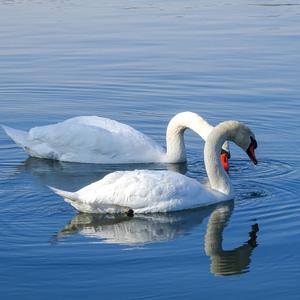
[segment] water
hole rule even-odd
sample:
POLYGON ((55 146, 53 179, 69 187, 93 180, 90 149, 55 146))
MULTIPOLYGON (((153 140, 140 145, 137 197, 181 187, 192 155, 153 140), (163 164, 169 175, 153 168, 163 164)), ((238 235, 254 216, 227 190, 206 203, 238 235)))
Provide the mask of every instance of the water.
MULTIPOLYGON (((75 190, 115 170, 140 168, 167 169, 168 165, 88 165, 61 163, 29 158, 0 130, 0 262, 0 290, 2 299, 71 299, 175 299, 254 299, 299 299, 300 239, 299 169, 300 53, 300 1, 159 1, 17 1, 10 0, 0 2, 0 122, 21 129, 57 122, 76 115, 96 115, 109 117, 133 126, 163 144, 168 120, 177 112, 189 110, 200 114, 213 124, 229 119, 241 120, 249 125, 256 134, 259 146, 257 153, 258 166, 251 165, 243 152, 233 146, 230 175, 237 195, 234 201, 201 209, 175 213, 127 217, 78 214, 45 186, 50 185, 75 190)), ((188 164, 177 168, 200 181, 205 180, 203 160, 203 143, 193 133, 186 133, 188 164)))

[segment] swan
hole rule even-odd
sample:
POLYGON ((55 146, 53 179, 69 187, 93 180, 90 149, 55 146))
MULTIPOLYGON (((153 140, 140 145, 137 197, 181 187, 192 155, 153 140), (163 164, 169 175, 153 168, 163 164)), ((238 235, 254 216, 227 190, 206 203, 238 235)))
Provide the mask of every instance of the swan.
MULTIPOLYGON (((94 116, 83 116, 71 118, 59 123, 45 126, 35 127, 31 129, 27 132, 2 125, 3 129, 9 137, 13 139, 16 144, 21 147, 32 157, 51 159, 69 162, 118 164, 123 163, 147 163, 154 162, 169 163, 186 162, 186 155, 184 141, 184 132, 188 127, 206 140, 213 127, 197 114, 190 112, 183 112, 175 115, 170 121, 167 128, 166 137, 167 151, 153 140, 149 137, 129 126, 111 119, 94 116)), ((228 171, 228 158, 230 158, 229 147, 226 141, 221 154, 222 163, 228 171)))
POLYGON ((257 164, 255 153, 257 146, 254 133, 245 125, 237 121, 225 121, 214 128, 208 137, 204 149, 204 159, 210 187, 201 184, 196 180, 175 172, 169 171, 136 170, 132 171, 119 171, 108 174, 104 178, 85 187, 76 192, 69 192, 50 187, 55 193, 61 196, 78 211, 90 213, 126 213, 131 215, 134 213, 148 213, 174 211, 193 208, 231 199, 234 195, 233 189, 228 175, 222 166, 218 157, 221 150, 221 147, 226 140, 232 141, 245 151, 253 162, 257 164))

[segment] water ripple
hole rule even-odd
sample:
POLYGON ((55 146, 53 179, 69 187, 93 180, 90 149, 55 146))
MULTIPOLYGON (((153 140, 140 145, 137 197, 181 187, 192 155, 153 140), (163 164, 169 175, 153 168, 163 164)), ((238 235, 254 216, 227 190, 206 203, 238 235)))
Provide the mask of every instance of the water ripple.
POLYGON ((232 172, 235 177, 244 178, 249 177, 249 173, 256 173, 252 176, 255 178, 264 178, 283 177, 287 176, 295 171, 293 167, 287 162, 277 160, 265 159, 261 159, 257 167, 256 167, 251 164, 246 160, 234 160, 230 168, 230 172, 232 172))

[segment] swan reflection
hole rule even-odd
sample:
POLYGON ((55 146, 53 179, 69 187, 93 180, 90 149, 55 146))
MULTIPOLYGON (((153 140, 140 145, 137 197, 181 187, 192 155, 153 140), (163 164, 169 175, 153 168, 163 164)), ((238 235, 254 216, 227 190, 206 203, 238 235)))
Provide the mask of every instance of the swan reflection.
POLYGON ((63 229, 56 235, 56 239, 73 234, 79 234, 88 237, 92 237, 100 239, 104 243, 116 244, 137 245, 175 239, 176 237, 184 235, 191 231, 191 229, 199 225, 212 211, 214 207, 208 207, 200 209, 187 210, 181 212, 138 215, 131 217, 124 215, 95 214, 79 213, 65 225, 63 229))
POLYGON ((231 250, 223 250, 222 246, 223 236, 223 232, 228 222, 233 210, 233 203, 226 205, 218 206, 210 215, 205 236, 205 254, 210 257, 211 263, 210 269, 212 274, 219 275, 232 275, 247 272, 251 260, 250 259, 253 250, 257 245, 257 232, 259 231, 258 224, 253 224, 249 233, 249 239, 240 246, 231 250))
POLYGON ((210 257, 211 263, 210 269, 213 274, 218 275, 232 275, 247 272, 251 260, 250 259, 253 249, 257 246, 256 235, 258 231, 258 225, 254 224, 250 233, 250 238, 240 246, 231 250, 223 250, 222 246, 223 236, 223 232, 228 222, 233 210, 233 201, 209 207, 164 214, 135 215, 134 217, 129 217, 125 215, 118 215, 78 213, 75 217, 66 224, 62 230, 57 233, 55 237, 56 241, 73 234, 79 234, 88 237, 96 238, 104 243, 129 245, 133 246, 156 242, 171 240, 190 233, 192 229, 200 225, 206 217, 209 217, 207 228, 204 241, 206 255, 210 257))
POLYGON ((145 164, 122 164, 120 165, 104 164, 99 165, 95 164, 87 164, 66 162, 44 159, 30 157, 17 167, 16 174, 28 172, 43 185, 48 185, 63 189, 75 190, 100 179, 112 172, 120 170, 150 169, 155 170, 161 170, 166 169, 184 174, 186 173, 187 169, 186 163, 166 164, 153 163, 145 164))

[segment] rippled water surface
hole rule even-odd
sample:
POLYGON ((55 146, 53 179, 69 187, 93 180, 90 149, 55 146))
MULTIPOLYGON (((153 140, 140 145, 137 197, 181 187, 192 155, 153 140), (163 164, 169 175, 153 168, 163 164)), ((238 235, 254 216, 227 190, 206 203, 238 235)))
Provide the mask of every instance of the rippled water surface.
POLYGON ((235 200, 216 206, 168 214, 139 215, 135 217, 79 214, 48 189, 47 184, 75 191, 115 170, 142 168, 165 169, 172 167, 202 182, 206 180, 203 159, 203 142, 191 132, 186 133, 188 165, 169 166, 162 164, 136 165, 99 165, 64 163, 30 158, 0 130, 0 285, 1 299, 290 299, 300 299, 300 201, 299 197, 300 101, 300 1, 239 1, 85 1, 81 0, 27 1, 1 0, 0 5, 0 123, 24 130, 79 115, 96 115, 112 118, 130 125, 149 135, 161 144, 165 145, 165 130, 169 119, 177 112, 190 110, 200 114, 213 124, 230 119, 240 120, 248 124, 255 132, 259 146, 257 151, 258 165, 254 167, 239 149, 233 146, 230 174, 236 193, 235 200))

